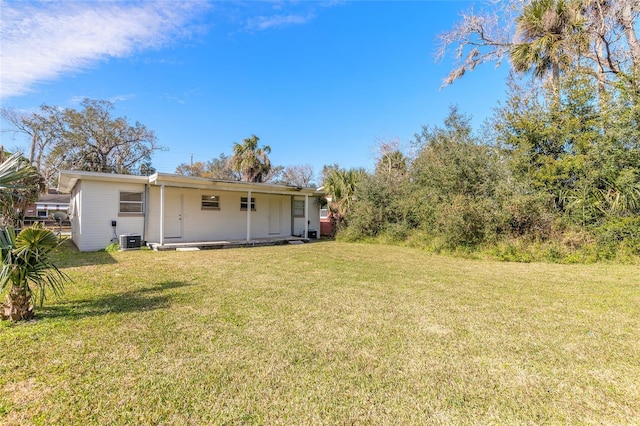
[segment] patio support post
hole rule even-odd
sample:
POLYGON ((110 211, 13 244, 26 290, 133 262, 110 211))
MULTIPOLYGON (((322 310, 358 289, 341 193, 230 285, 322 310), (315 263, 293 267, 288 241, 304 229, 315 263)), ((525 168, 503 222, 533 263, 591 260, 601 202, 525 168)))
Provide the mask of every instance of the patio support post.
POLYGON ((304 238, 306 239, 308 238, 309 222, 309 196, 305 194, 305 214, 304 212, 305 220, 305 227, 304 238))
POLYGON ((145 184, 144 199, 143 221, 142 234, 142 241, 145 242, 146 240, 148 224, 148 218, 150 194, 150 188, 148 183, 145 184))
POLYGON ((160 246, 164 245, 164 207, 165 186, 166 185, 162 184, 160 190, 160 246))
POLYGON ((251 231, 251 205, 252 207, 251 198, 252 194, 251 190, 248 191, 247 204, 247 232, 246 241, 250 243, 251 231))

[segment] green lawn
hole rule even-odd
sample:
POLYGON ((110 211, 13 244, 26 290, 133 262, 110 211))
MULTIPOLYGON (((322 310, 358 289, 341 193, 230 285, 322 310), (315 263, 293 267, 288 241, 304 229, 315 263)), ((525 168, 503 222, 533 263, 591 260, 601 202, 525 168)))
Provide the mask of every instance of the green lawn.
POLYGON ((638 266, 530 264, 504 263, 442 257, 403 247, 325 242, 304 245, 189 252, 159 252, 139 251, 80 254, 66 249, 59 261, 75 281, 62 300, 52 300, 38 312, 38 320, 25 324, 0 326, 0 424, 168 424, 626 424, 640 422, 640 276, 638 266))

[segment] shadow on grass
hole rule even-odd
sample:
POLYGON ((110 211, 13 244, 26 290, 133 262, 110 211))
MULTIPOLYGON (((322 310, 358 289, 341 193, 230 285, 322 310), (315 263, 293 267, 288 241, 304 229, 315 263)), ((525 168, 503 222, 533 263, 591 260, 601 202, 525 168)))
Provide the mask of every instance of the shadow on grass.
POLYGON ((118 314, 149 311, 168 308, 171 303, 172 296, 165 292, 169 290, 194 285, 189 283, 170 281, 148 287, 116 294, 109 294, 90 299, 69 301, 61 304, 47 306, 37 309, 36 315, 38 319, 51 318, 58 318, 62 317, 73 320, 110 314, 118 314))
POLYGON ((117 262, 110 253, 105 251, 89 252, 80 252, 69 238, 63 241, 54 254, 54 262, 58 268, 76 267, 83 266, 106 264, 115 264, 117 262))

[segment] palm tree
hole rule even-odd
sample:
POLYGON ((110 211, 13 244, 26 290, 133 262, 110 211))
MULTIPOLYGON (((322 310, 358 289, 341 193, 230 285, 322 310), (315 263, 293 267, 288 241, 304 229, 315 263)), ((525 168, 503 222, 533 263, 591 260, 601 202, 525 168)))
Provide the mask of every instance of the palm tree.
POLYGON ((10 227, 0 230, 0 258, 1 262, 0 277, 0 291, 7 291, 6 301, 2 306, 1 318, 16 321, 34 318, 34 306, 37 301, 42 305, 46 297, 47 290, 51 290, 56 296, 62 294, 64 282, 69 280, 68 276, 57 268, 50 258, 51 252, 60 244, 53 232, 43 228, 39 223, 25 229, 16 236, 14 229, 10 227))
POLYGON ((24 212, 27 205, 36 201, 40 192, 44 189, 44 182, 42 178, 35 167, 31 166, 28 161, 18 153, 11 155, 5 160, 5 153, 0 145, 0 226, 5 225, 15 225, 18 221, 20 216, 19 212, 24 212))
POLYGON ((628 173, 622 172, 617 180, 602 178, 603 188, 596 190, 596 197, 597 201, 595 204, 600 211, 607 215, 632 215, 640 211, 640 182, 638 182, 633 173, 628 173))
POLYGON ((326 175, 323 187, 327 200, 332 219, 336 225, 344 225, 346 222, 346 218, 351 210, 353 205, 356 200, 356 191, 357 185, 361 182, 364 175, 364 171, 360 169, 351 169, 347 170, 341 169, 333 169, 326 175))
POLYGON ((551 71, 554 88, 558 92, 561 67, 568 66, 571 56, 570 52, 581 48, 584 44, 585 39, 582 31, 585 21, 581 13, 581 3, 576 0, 534 0, 525 7, 522 14, 516 19, 518 40, 512 47, 510 51, 510 59, 515 70, 522 73, 532 71, 535 78, 542 78, 551 71))
POLYGON ((233 147, 233 155, 230 160, 232 165, 233 170, 242 174, 242 180, 248 182, 263 182, 271 169, 271 164, 268 156, 272 149, 267 145, 260 147, 258 146, 259 138, 253 134, 251 137, 244 139, 242 144, 235 143, 233 147))

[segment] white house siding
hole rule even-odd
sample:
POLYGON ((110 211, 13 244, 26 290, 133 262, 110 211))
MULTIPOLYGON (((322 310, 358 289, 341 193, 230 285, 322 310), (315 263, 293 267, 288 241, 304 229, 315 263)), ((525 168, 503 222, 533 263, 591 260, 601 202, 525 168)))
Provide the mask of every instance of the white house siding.
POLYGON ((83 183, 79 181, 72 191, 70 201, 70 210, 71 234, 72 240, 78 248, 82 245, 81 236, 80 228, 81 230, 82 216, 81 214, 82 210, 82 193, 81 188, 83 183))
POLYGON ((78 211, 73 216, 79 218, 74 228, 74 242, 80 251, 93 251, 102 249, 108 246, 113 238, 117 238, 120 234, 134 233, 142 235, 144 220, 142 215, 135 216, 119 214, 120 196, 120 191, 137 192, 144 192, 145 184, 110 182, 104 182, 93 180, 83 180, 77 184, 74 189, 76 194, 81 193, 81 197, 78 204, 78 211), (111 225, 113 219, 117 224, 115 231, 111 225))
MULTIPOLYGON (((169 203, 182 201, 182 208, 171 205, 170 209, 182 211, 181 223, 182 233, 181 238, 167 238, 167 226, 165 226, 165 243, 176 242, 187 242, 233 240, 246 240, 247 218, 247 212, 240 209, 241 197, 247 197, 247 192, 236 192, 167 187, 165 189, 165 216, 169 203), (202 195, 219 195, 220 210, 202 210, 201 205, 202 195)), ((291 197, 287 195, 266 194, 253 192, 251 196, 255 199, 256 210, 251 212, 251 238, 262 238, 291 235, 291 197), (276 200, 280 207, 279 228, 279 233, 270 233, 269 224, 269 199, 276 200)), ((148 242, 160 242, 160 186, 151 186, 149 200, 147 232, 146 238, 148 242)))
POLYGON ((310 230, 319 230, 319 208, 309 188, 303 191, 276 185, 252 184, 217 181, 166 174, 155 174, 149 177, 116 175, 87 172, 61 171, 58 189, 71 195, 72 239, 81 251, 98 250, 104 248, 123 234, 140 234, 145 242, 159 243, 161 228, 163 229, 164 243, 233 240, 246 240, 248 211, 241 209, 241 198, 247 197, 251 187, 251 197, 255 199, 255 210, 251 212, 251 239, 282 237, 303 234, 305 229, 305 217, 293 217, 292 200, 305 200, 304 193, 309 193, 308 216, 310 230), (147 215, 119 213, 121 191, 144 193, 145 210, 147 215), (215 195, 219 197, 219 209, 202 209, 202 195, 215 195), (161 203, 161 184, 164 184, 164 203, 161 203), (165 224, 161 227, 160 220, 164 209, 165 224), (117 223, 114 231, 112 221, 117 223))
MULTIPOLYGON (((317 236, 319 239, 320 233, 319 206, 317 202, 317 198, 309 196, 308 201, 308 218, 309 222, 308 229, 317 231, 317 236)), ((305 228, 305 221, 304 217, 293 217, 293 235, 303 235, 305 228)), ((305 197, 303 196, 296 196, 292 199, 304 201, 305 197)))

